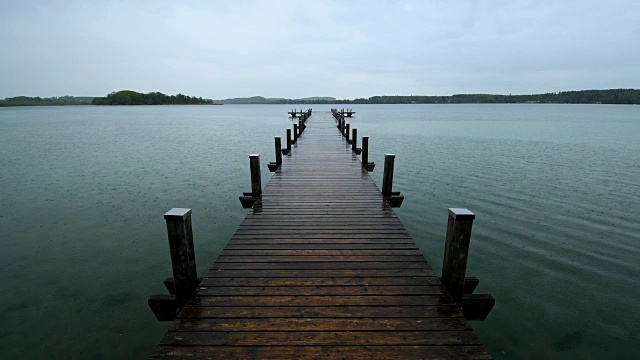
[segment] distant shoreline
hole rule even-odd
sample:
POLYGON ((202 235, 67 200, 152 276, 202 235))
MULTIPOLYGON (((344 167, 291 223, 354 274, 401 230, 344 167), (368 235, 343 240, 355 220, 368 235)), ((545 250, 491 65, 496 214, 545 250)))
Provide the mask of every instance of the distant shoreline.
POLYGON ((0 108, 7 107, 50 107, 48 106, 55 107, 67 107, 78 106, 97 107, 120 106, 202 106, 220 106, 225 104, 156 104, 158 105, 150 104, 123 105, 104 105, 82 104, 39 104, 17 105, 8 105, 0 104, 0 108))
POLYGON ((167 95, 157 92, 153 92, 145 94, 127 90, 110 93, 105 97, 77 97, 69 96, 49 98, 31 97, 22 96, 0 100, 0 107, 31 106, 114 105, 128 106, 133 105, 268 105, 349 105, 376 104, 380 105, 389 104, 605 104, 636 105, 640 104, 640 89, 608 89, 606 90, 586 90, 526 95, 472 94, 460 94, 445 96, 375 96, 367 98, 345 99, 338 99, 330 97, 314 97, 294 99, 276 98, 267 98, 260 96, 214 100, 200 97, 192 97, 181 94, 173 95, 167 95))
MULTIPOLYGON (((0 105, 0 108, 14 108, 37 107, 138 107, 151 106, 155 107, 170 106, 221 106, 226 105, 230 106, 239 105, 264 105, 268 106, 283 105, 301 106, 318 105, 333 105, 331 104, 295 103, 287 104, 274 104, 270 103, 266 104, 254 103, 252 104, 162 104, 154 105, 150 104, 128 105, 103 105, 81 104, 59 104, 5 105, 0 105)), ((385 103, 372 103, 364 104, 348 103, 332 104, 335 105, 443 105, 447 106, 464 105, 542 105, 594 105, 612 105, 639 106, 640 104, 612 103, 600 104, 590 103, 552 103, 547 103, 443 103, 411 104, 399 103, 395 104, 385 103)))

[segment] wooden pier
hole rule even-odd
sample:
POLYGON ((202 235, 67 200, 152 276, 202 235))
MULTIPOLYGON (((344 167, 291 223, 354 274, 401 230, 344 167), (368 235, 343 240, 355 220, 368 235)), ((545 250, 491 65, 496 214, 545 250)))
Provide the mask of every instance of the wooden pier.
POLYGON ((299 116, 301 116, 309 112, 310 110, 310 109, 303 111, 302 109, 298 110, 296 109, 292 109, 292 110, 288 112, 288 116, 289 115, 293 118, 295 118, 299 116))
MULTIPOLYGON (((474 281, 456 268, 456 263, 448 265, 450 289, 442 284, 390 206, 391 185, 387 184, 389 194, 382 194, 364 166, 356 155, 356 145, 345 142, 344 130, 336 131, 336 120, 329 112, 307 116, 295 143, 274 165, 274 174, 264 189, 253 189, 244 195, 253 198, 252 207, 227 245, 194 290, 174 299, 178 313, 175 320, 151 356, 152 359, 203 358, 228 359, 419 359, 442 358, 487 359, 492 358, 465 318, 482 318, 488 313, 486 301, 470 299, 474 281), (474 306, 484 307, 484 315, 472 315, 474 306)), ((455 249, 470 236, 472 213, 450 208, 447 248, 455 249)), ((190 212, 175 209, 166 215, 170 241, 176 231, 190 236, 190 212)), ((184 262, 192 258, 187 240, 180 253, 184 262)), ((167 287, 175 291, 179 287, 169 278, 167 287)), ((254 172, 257 155, 252 156, 254 172)), ((281 142, 276 138, 276 153, 281 142)))

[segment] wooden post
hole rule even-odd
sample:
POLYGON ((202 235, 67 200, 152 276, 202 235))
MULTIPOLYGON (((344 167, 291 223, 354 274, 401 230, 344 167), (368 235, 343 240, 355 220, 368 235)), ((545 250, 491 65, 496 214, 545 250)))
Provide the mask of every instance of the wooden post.
POLYGON ((389 198, 392 194, 393 177, 394 169, 394 163, 395 155, 391 154, 385 154, 384 171, 383 176, 382 195, 389 198))
POLYGON ((363 136, 362 141, 362 165, 366 167, 368 163, 368 152, 369 142, 369 138, 368 136, 366 137, 363 136))
POLYGON ((292 137, 291 130, 289 127, 287 130, 286 128, 287 138, 287 155, 291 155, 292 143, 292 137))
POLYGON ((352 130, 352 139, 351 143, 352 147, 352 151, 356 152, 357 148, 357 130, 358 129, 354 128, 352 130))
POLYGON ((293 126, 293 139, 292 143, 296 144, 298 136, 298 124, 294 123, 293 126))
POLYGON ((281 138, 279 137, 275 137, 275 144, 276 164, 279 165, 282 163, 282 157, 281 138))
POLYGON ((260 163, 259 154, 250 154, 250 164, 251 188, 252 196, 256 197, 261 195, 261 184, 260 163))
POLYGON ((472 225, 475 214, 464 208, 448 208, 448 220, 442 275, 442 283, 447 289, 452 298, 457 302, 462 299, 464 292, 464 287, 466 268, 472 225))
POLYGON ((346 124, 346 128, 345 135, 347 143, 350 143, 350 124, 346 124))
POLYGON ((181 208, 174 208, 163 215, 166 221, 173 273, 175 291, 176 299, 186 301, 198 285, 193 240, 191 216, 191 209, 181 208))
POLYGON ((267 164, 270 172, 276 172, 282 163, 282 154, 284 151, 281 147, 281 138, 279 137, 275 137, 275 147, 276 161, 274 162, 270 162, 267 164))
POLYGON ((299 120, 298 124, 299 132, 299 136, 301 135, 304 129, 303 120, 299 120))

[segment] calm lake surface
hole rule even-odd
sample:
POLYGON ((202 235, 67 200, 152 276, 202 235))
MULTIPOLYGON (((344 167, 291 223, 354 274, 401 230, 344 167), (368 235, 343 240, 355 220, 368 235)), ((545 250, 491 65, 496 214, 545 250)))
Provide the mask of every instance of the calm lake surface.
MULTIPOLYGON (((290 105, 209 106, 0 108, 0 266, 3 276, 0 306, 0 358, 101 359, 147 357, 168 327, 168 323, 158 323, 146 304, 148 295, 165 293, 163 278, 172 275, 163 213, 174 206, 192 208, 198 270, 203 275, 246 214, 237 197, 250 188, 248 154, 261 153, 264 185, 270 176, 265 164, 273 159, 273 136, 285 136, 290 105)), ((498 302, 486 322, 471 323, 495 358, 638 358, 640 343, 640 106, 582 105, 352 105, 358 115, 351 120, 361 136, 370 136, 370 159, 378 164, 372 175, 380 187, 384 153, 396 153, 394 189, 406 196, 403 206, 396 211, 438 274, 441 270, 448 207, 466 207, 476 213, 467 275, 480 277, 479 293, 492 293, 498 302)), ((313 111, 329 111, 330 105, 315 105, 313 111)))

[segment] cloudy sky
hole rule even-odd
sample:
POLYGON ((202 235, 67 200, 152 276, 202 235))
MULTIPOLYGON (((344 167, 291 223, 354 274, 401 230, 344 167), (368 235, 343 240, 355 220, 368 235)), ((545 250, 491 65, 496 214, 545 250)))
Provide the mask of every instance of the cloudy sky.
POLYGON ((340 98, 368 97, 375 95, 449 95, 459 93, 484 93, 519 94, 581 89, 640 88, 640 0, 526 1, 371 1, 148 1, 20 1, 0 0, 0 98, 19 95, 36 96, 102 96, 112 91, 127 89, 143 92, 158 91, 171 94, 181 93, 215 99, 257 95, 292 98, 312 96, 332 96, 340 98))

